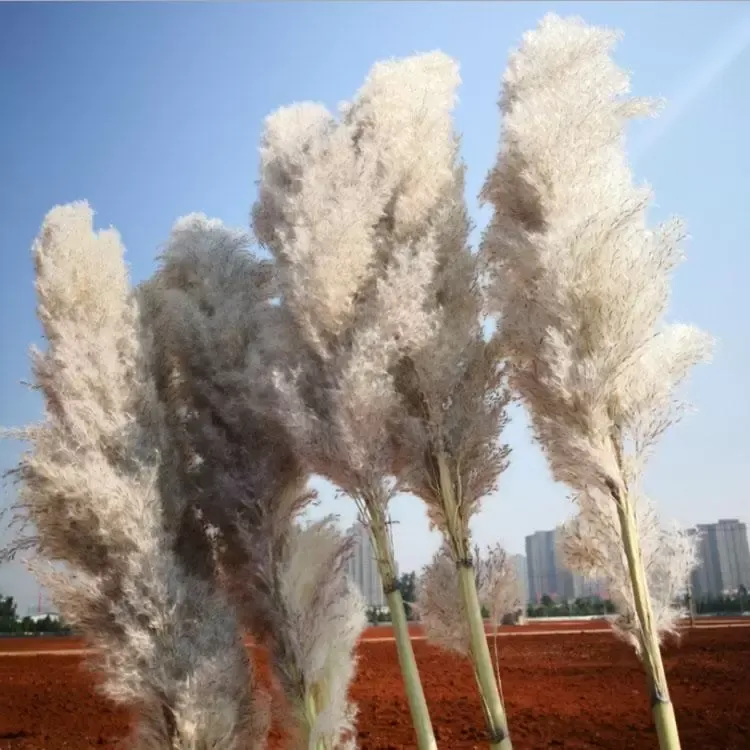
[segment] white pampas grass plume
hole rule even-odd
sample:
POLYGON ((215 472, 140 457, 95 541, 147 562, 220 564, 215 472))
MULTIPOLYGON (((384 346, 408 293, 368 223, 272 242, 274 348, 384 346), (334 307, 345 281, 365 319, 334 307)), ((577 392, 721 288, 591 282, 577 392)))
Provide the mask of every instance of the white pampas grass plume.
POLYGON ((485 554, 479 558, 478 592, 480 600, 488 610, 491 623, 498 627, 507 615, 514 615, 523 607, 521 586, 518 580, 514 566, 505 549, 498 543, 487 548, 485 554))
MULTIPOLYGON (((299 675, 286 674, 287 681, 295 677, 302 692, 298 705, 308 712, 309 748, 324 747, 330 750, 354 746, 356 707, 348 698, 348 690, 356 668, 355 646, 367 623, 365 603, 357 587, 347 576, 346 565, 353 548, 353 537, 338 532, 331 517, 294 530, 290 535, 287 552, 278 572, 282 597, 286 607, 287 625, 295 653, 299 675)), ((292 692, 288 685, 287 694, 292 692)))
POLYGON ((323 357, 330 339, 343 333, 354 322, 363 287, 371 286, 373 277, 393 252, 404 253, 411 248, 417 257, 430 249, 418 250, 419 243, 430 242, 424 234, 430 215, 446 183, 450 180, 451 118, 458 78, 457 65, 445 55, 437 52, 375 65, 353 103, 342 105, 342 117, 338 120, 319 105, 307 103, 281 109, 267 118, 262 142, 259 199, 253 211, 255 233, 281 263, 285 271, 282 287, 288 304, 308 340, 323 357))
POLYGON ((459 581, 455 563, 449 551, 444 545, 434 556, 430 564, 425 567, 417 583, 417 600, 414 605, 424 629, 428 641, 443 648, 467 656, 470 647, 468 626, 459 587, 459 581))
MULTIPOLYGON (((562 527, 560 545, 565 566, 591 579, 607 578, 609 585, 609 593, 617 611, 611 622, 614 632, 633 647, 639 655, 643 647, 627 561, 624 553, 621 530, 615 506, 605 498, 593 498, 593 493, 582 493, 576 497, 577 513, 562 527)), ((687 614, 682 602, 691 574, 697 563, 697 551, 694 539, 683 529, 661 523, 651 502, 644 496, 637 496, 635 503, 635 517, 652 605, 654 624, 661 640, 668 634, 675 636, 679 620, 687 614)))
POLYGON ((623 141, 628 120, 654 112, 654 102, 629 96, 630 80, 610 56, 617 33, 550 14, 530 33, 511 57, 502 90, 503 140, 498 159, 483 188, 482 197, 495 211, 480 248, 490 277, 488 304, 500 316, 503 344, 511 362, 511 383, 528 407, 534 431, 545 452, 555 478, 569 484, 579 497, 579 516, 574 525, 575 553, 570 558, 575 569, 585 574, 593 565, 583 562, 594 549, 599 568, 618 592, 623 619, 633 620, 632 599, 623 567, 623 523, 635 524, 642 550, 632 556, 635 566, 646 565, 650 602, 659 632, 671 629, 678 612, 673 605, 673 594, 683 586, 693 556, 685 537, 664 537, 638 488, 646 459, 660 435, 684 412, 675 392, 694 365, 710 359, 711 337, 691 326, 664 323, 671 273, 682 257, 683 228, 675 219, 651 229, 646 223, 651 191, 634 184, 623 141))
POLYGON ((387 421, 396 404, 391 367, 406 353, 418 349, 434 332, 436 317, 424 307, 435 264, 440 229, 434 219, 443 194, 453 177, 452 111, 459 78, 456 64, 440 52, 377 64, 352 103, 342 105, 340 118, 335 118, 318 105, 302 104, 280 110, 268 117, 262 141, 259 198, 252 212, 255 235, 277 260, 282 306, 287 309, 301 339, 298 349, 308 354, 302 363, 278 370, 277 383, 288 428, 308 468, 329 478, 350 495, 365 492, 381 497, 378 487, 391 470, 387 421))
POLYGON ((464 167, 455 155, 453 167, 455 177, 443 194, 435 222, 439 228, 436 269, 429 286, 425 305, 437 321, 434 333, 417 349, 400 358, 394 369, 394 383, 400 401, 390 423, 395 458, 393 468, 402 489, 418 496, 426 503, 430 525, 440 529, 458 559, 468 557, 470 545, 469 523, 480 507, 482 500, 496 489, 502 472, 507 468, 510 449, 501 440, 503 430, 508 420, 506 410, 510 395, 507 389, 503 350, 497 337, 485 336, 478 262, 468 242, 471 229, 464 193, 464 167), (438 461, 441 455, 450 476, 441 476, 438 461), (446 495, 451 492, 456 508, 446 504, 446 495))
POLYGON ((141 748, 237 750, 264 742, 265 718, 251 693, 251 674, 235 615, 209 577, 198 574, 211 566, 201 558, 206 547, 179 537, 197 530, 181 520, 186 508, 177 486, 170 486, 160 458, 171 451, 148 365, 149 342, 140 325, 139 308, 130 293, 120 240, 115 231, 93 232, 93 213, 85 202, 54 208, 47 216, 34 247, 39 316, 48 344, 47 351, 34 353, 34 375, 45 400, 46 420, 20 434, 32 444, 18 467, 19 497, 38 533, 38 552, 42 561, 65 564, 42 574, 63 617, 82 631, 101 656, 107 695, 139 709, 141 718, 135 739, 141 748))
MULTIPOLYGON (((457 568, 450 552, 444 544, 423 572, 418 582, 416 609, 424 626, 428 641, 445 649, 467 656, 470 649, 469 629, 460 592, 457 568)), ((501 624, 506 615, 515 615, 522 605, 521 591, 514 569, 506 552, 501 545, 497 544, 487 548, 482 555, 477 549, 474 560, 480 604, 488 610, 490 622, 496 627, 501 624)))

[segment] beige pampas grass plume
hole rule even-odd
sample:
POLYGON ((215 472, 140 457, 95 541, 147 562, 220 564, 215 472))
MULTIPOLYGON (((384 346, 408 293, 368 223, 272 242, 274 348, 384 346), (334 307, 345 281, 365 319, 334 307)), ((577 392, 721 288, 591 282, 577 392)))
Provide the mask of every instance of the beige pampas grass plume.
MULTIPOLYGON (((428 641, 443 648, 465 656, 469 655, 471 646, 469 628, 460 593, 458 572, 450 552, 444 545, 434 556, 429 565, 425 567, 419 580, 416 609, 424 626, 428 641)), ((476 582, 480 603, 489 613, 489 622, 496 628, 501 625, 506 615, 514 615, 522 606, 521 589, 508 555, 501 545, 496 544, 481 552, 477 550, 474 556, 476 568, 476 582)))
POLYGON ((437 52, 376 64, 353 101, 342 106, 338 118, 317 104, 300 104, 277 111, 267 119, 262 141, 259 197, 252 214, 256 236, 278 263, 281 304, 294 322, 302 355, 296 366, 278 369, 276 380, 286 426, 306 467, 330 480, 354 499, 370 532, 392 614, 419 750, 433 750, 435 742, 396 584, 396 566, 388 528, 388 505, 397 487, 391 478, 394 456, 390 420, 398 404, 393 375, 399 361, 425 344, 434 333, 437 316, 425 308, 443 229, 436 218, 444 194, 454 180, 452 114, 459 77, 454 61, 437 52))
POLYGON ((576 492, 580 513, 569 529, 569 560, 584 573, 597 569, 612 582, 622 617, 615 626, 634 644, 646 668, 652 693, 653 714, 662 748, 678 748, 679 740, 659 647, 659 633, 672 628, 678 612, 672 597, 685 583, 695 554, 687 538, 662 531, 639 487, 645 461, 662 432, 679 418, 683 408, 674 393, 694 365, 710 358, 711 337, 691 326, 664 323, 671 273, 682 257, 683 227, 676 219, 651 228, 646 224, 651 192, 634 184, 623 139, 628 121, 654 112, 654 102, 629 96, 630 78, 610 57, 617 33, 551 14, 525 36, 519 50, 512 54, 504 80, 501 104, 503 134, 499 155, 481 193, 494 210, 481 250, 491 278, 489 304, 501 317, 504 343, 512 366, 511 382, 528 407, 534 429, 556 479, 566 482, 576 492))
POLYGON ((140 325, 139 308, 130 292, 120 239, 114 230, 94 232, 92 210, 83 202, 55 208, 47 216, 34 246, 38 313, 47 343, 46 351, 33 353, 34 380, 45 399, 45 420, 19 434, 31 445, 18 466, 20 501, 38 533, 39 571, 45 561, 57 565, 43 577, 64 619, 80 629, 97 652, 107 696, 138 710, 140 718, 133 741, 138 748, 238 750, 263 743, 266 724, 252 687, 252 676, 234 612, 205 571, 209 564, 198 559, 205 547, 180 544, 180 535, 191 527, 177 523, 186 509, 178 486, 170 484, 162 459, 171 449, 148 364, 151 343, 140 325), (192 558, 178 551, 192 548, 192 558))

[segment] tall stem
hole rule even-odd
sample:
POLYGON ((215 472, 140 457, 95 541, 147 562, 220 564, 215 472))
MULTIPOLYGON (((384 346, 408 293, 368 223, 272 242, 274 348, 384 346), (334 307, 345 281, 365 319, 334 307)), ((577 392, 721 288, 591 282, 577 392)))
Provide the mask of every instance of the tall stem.
POLYGON ((505 712, 499 689, 500 682, 494 671, 478 594, 474 567, 470 558, 469 543, 461 517, 460 499, 456 494, 456 488, 445 455, 439 453, 436 457, 439 474, 439 487, 447 527, 446 531, 457 561, 461 595, 469 628, 470 644, 470 655, 473 665, 485 711, 492 750, 512 750, 505 712))
POLYGON ((395 561, 392 543, 386 527, 385 508, 380 502, 367 503, 367 512, 371 537, 375 550, 378 567, 390 611, 398 658, 419 750, 438 750, 429 712, 412 646, 402 595, 396 584, 395 561))
POLYGON ((391 615, 399 662, 403 678, 413 724, 417 737, 417 743, 419 750, 436 750, 437 746, 426 701, 421 682, 409 632, 401 592, 396 589, 386 594, 391 615))
MULTIPOLYGON (((300 750, 309 750, 310 738, 317 719, 318 709, 313 687, 313 690, 308 691, 305 696, 303 709, 305 723, 303 736, 300 739, 300 750)), ((326 744, 322 739, 318 739, 315 744, 315 750, 327 750, 326 744)))
POLYGON ((674 710, 669 694, 667 680, 658 639, 658 633, 655 626, 642 554, 638 537, 633 507, 628 497, 615 492, 615 497, 634 598, 635 606, 641 630, 642 656, 651 695, 651 708, 661 750, 680 750, 680 742, 674 710))
POLYGON ((477 591, 473 566, 461 565, 459 569, 459 577, 461 592, 469 627, 470 641, 470 653, 488 720, 488 728, 491 736, 490 747, 494 750, 512 750, 512 744, 509 736, 504 708, 500 697, 498 683, 495 678, 490 651, 488 644, 477 591))

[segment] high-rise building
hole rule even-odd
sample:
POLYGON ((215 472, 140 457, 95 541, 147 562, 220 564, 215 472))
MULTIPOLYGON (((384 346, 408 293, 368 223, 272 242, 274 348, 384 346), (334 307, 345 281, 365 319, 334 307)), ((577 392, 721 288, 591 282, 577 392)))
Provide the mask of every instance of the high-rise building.
POLYGON ((691 578, 693 594, 697 598, 735 593, 741 585, 750 588, 750 552, 746 524, 736 519, 721 519, 715 524, 700 524, 690 532, 698 537, 698 557, 699 563, 691 578))
POLYGON ((526 537, 526 548, 529 600, 538 603, 545 594, 555 600, 568 600, 598 596, 606 599, 608 595, 606 582, 587 578, 572 572, 564 565, 559 548, 559 529, 547 531, 538 531, 526 537))
POLYGON ((689 535, 697 537, 697 565, 691 575, 692 595, 697 599, 713 596, 718 596, 722 590, 722 585, 716 545, 716 535, 711 532, 711 525, 701 525, 688 531, 689 535))
POLYGON ((527 562, 529 595, 531 601, 538 602, 545 594, 556 600, 574 598, 572 574, 564 568, 561 561, 558 546, 558 529, 548 531, 538 531, 531 535, 527 536, 525 541, 527 562))
POLYGON ((554 551, 554 532, 537 531, 525 538, 525 547, 527 562, 529 597, 531 602, 539 602, 545 594, 551 595, 550 591, 556 590, 556 585, 552 584, 550 572, 553 568, 554 551))
POLYGON ((347 572, 360 589, 368 607, 386 607, 386 600, 376 559, 368 530, 361 522, 357 522, 351 529, 356 541, 354 551, 348 562, 347 572))
POLYGON ((521 590, 521 600, 525 608, 529 601, 528 570, 526 557, 521 554, 510 555, 510 561, 515 573, 519 585, 521 590))

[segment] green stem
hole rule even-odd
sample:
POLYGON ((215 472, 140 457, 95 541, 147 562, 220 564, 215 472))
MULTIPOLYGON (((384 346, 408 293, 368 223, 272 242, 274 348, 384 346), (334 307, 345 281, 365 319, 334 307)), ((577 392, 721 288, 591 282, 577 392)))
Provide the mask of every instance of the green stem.
POLYGON ((627 497, 617 492, 612 492, 617 506, 625 554, 627 559, 635 606, 641 630, 642 659, 646 672, 651 695, 652 715, 656 729, 661 750, 680 750, 680 742, 673 704, 670 699, 666 675, 663 662, 648 589, 647 578, 637 533, 636 522, 632 505, 627 497))
POLYGON ((437 746, 408 628, 402 595, 396 586, 395 559, 391 540, 387 528, 384 503, 375 501, 367 503, 367 512, 369 527, 379 571, 389 607, 400 668, 419 750, 437 750, 437 746))
POLYGON ((479 676, 475 668, 474 669, 474 674, 477 687, 479 691, 482 708, 486 723, 489 726, 491 722, 491 718, 489 714, 487 706, 482 694, 480 681, 479 676))
POLYGON ((479 601, 473 567, 463 565, 458 568, 461 592, 469 626, 471 656, 481 695, 486 711, 491 738, 490 747, 494 750, 512 750, 512 745, 508 731, 506 717, 494 672, 479 601))
MULTIPOLYGON (((312 690, 306 693, 304 701, 305 731, 300 743, 300 750, 307 750, 309 747, 311 733, 316 721, 318 712, 315 697, 312 690)), ((317 750, 327 750, 326 745, 323 739, 318 739, 315 746, 317 750)))
MULTIPOLYGON (((652 717, 656 728, 659 745, 661 749, 678 750, 681 748, 680 741, 673 704, 669 701, 665 702, 652 698, 652 717)), ((653 697, 657 694, 650 679, 649 678, 648 683, 650 692, 653 697)))
POLYGON ((425 697, 423 690, 409 633, 401 592, 396 590, 388 593, 387 598, 390 611, 400 667, 402 674, 413 724, 417 737, 417 745, 420 750, 436 750, 437 746, 425 697))
POLYGON ((457 562, 461 595, 469 627, 470 645, 470 654, 484 707, 492 750, 512 750, 505 712, 499 689, 500 681, 494 671, 476 584, 475 571, 469 555, 469 541, 465 523, 461 520, 461 509, 460 484, 454 483, 446 456, 441 453, 436 456, 439 487, 446 524, 445 532, 450 542, 457 562))

